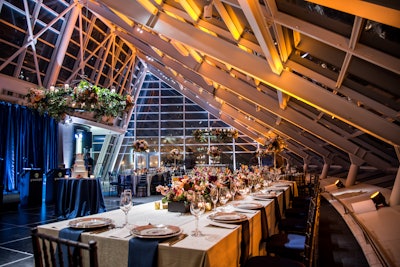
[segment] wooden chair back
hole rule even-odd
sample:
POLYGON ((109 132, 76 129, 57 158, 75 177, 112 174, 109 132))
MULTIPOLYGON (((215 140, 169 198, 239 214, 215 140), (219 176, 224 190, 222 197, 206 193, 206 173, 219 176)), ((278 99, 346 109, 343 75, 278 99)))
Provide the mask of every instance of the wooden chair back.
POLYGON ((77 242, 48 235, 43 233, 39 233, 36 227, 31 230, 32 241, 35 264, 36 267, 65 266, 70 266, 79 267, 84 266, 83 256, 85 252, 88 254, 89 263, 88 267, 98 267, 97 250, 97 245, 96 241, 90 241, 87 243, 77 242), (64 249, 60 249, 63 247, 64 245, 64 249))

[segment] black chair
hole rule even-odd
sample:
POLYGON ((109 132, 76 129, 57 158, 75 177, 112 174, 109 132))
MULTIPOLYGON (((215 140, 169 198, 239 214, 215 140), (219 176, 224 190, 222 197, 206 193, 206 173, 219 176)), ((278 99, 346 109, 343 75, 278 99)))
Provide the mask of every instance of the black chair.
POLYGON ((307 223, 307 228, 305 234, 295 233, 283 232, 273 235, 262 241, 265 245, 266 250, 269 256, 279 256, 302 262, 308 266, 313 262, 316 245, 318 237, 319 217, 319 213, 320 197, 318 193, 316 197, 315 207, 312 212, 309 216, 307 223))
POLYGON ((109 196, 111 196, 111 192, 113 188, 115 189, 112 191, 116 191, 117 192, 117 196, 120 196, 121 190, 123 186, 121 182, 121 177, 118 175, 117 177, 115 173, 109 172, 108 171, 109 179, 109 196))
POLYGON ((147 175, 145 174, 143 174, 139 176, 139 180, 137 184, 137 188, 136 193, 138 197, 143 197, 147 196, 147 189, 148 185, 147 180, 147 175))
POLYGON ((161 194, 155 190, 158 185, 164 185, 164 179, 163 174, 159 173, 153 175, 151 182, 150 189, 151 194, 161 194))
POLYGON ((299 208, 290 209, 285 211, 285 218, 281 219, 279 223, 279 230, 282 231, 289 233, 298 233, 303 234, 307 231, 308 221, 312 218, 315 211, 316 205, 316 199, 314 198, 310 200, 309 206, 308 208, 304 210, 299 208))
POLYGON ((131 189, 131 191, 133 186, 132 179, 132 175, 126 175, 123 180, 122 184, 123 190, 127 189, 131 189))
POLYGON ((72 266, 76 267, 85 266, 83 263, 83 256, 85 252, 88 256, 90 267, 98 267, 97 248, 97 242, 92 240, 87 243, 78 242, 47 235, 43 233, 39 233, 36 227, 31 230, 32 243, 33 247, 35 265, 36 267, 59 266, 72 266), (65 249, 60 249, 64 246, 65 249))

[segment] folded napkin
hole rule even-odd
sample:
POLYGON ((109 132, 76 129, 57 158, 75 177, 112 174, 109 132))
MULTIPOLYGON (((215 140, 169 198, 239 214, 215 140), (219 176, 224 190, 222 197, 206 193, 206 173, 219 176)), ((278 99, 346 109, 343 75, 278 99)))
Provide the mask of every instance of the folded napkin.
MULTIPOLYGON (((79 240, 80 242, 80 237, 81 233, 85 230, 81 229, 68 228, 70 227, 66 228, 64 228, 59 231, 59 238, 67 239, 78 242, 79 240)), ((61 245, 61 250, 63 257, 64 266, 68 266, 68 250, 67 246, 63 245, 61 245)), ((74 248, 73 247, 72 253, 74 254, 78 252, 79 251, 74 248)), ((58 253, 58 249, 60 249, 58 246, 56 250, 56 256, 58 253)), ((60 266, 59 264, 56 266, 60 266)))
POLYGON ((281 219, 281 215, 280 210, 278 199, 277 197, 274 197, 274 204, 275 212, 276 224, 280 223, 281 219))
POLYGON ((153 267, 157 266, 157 256, 159 240, 157 239, 143 239, 134 237, 129 240, 128 267, 153 267))
POLYGON ((235 211, 243 213, 251 213, 253 214, 257 212, 256 210, 245 209, 239 208, 235 208, 235 211))
POLYGON ((261 221, 262 235, 262 239, 265 240, 269 237, 268 221, 267 218, 265 207, 263 207, 259 209, 261 212, 261 221))
POLYGON ((122 228, 117 228, 112 231, 111 230, 108 234, 109 237, 120 238, 126 238, 130 236, 131 236, 130 229, 124 227, 122 228))
POLYGON ((229 224, 221 223, 213 221, 212 222, 211 220, 210 225, 220 227, 222 228, 233 229, 237 228, 238 226, 234 224, 229 224))
POLYGON ((240 223, 242 227, 242 233, 241 250, 240 263, 242 267, 244 264, 247 260, 249 256, 250 237, 250 231, 249 224, 249 220, 246 220, 240 223))

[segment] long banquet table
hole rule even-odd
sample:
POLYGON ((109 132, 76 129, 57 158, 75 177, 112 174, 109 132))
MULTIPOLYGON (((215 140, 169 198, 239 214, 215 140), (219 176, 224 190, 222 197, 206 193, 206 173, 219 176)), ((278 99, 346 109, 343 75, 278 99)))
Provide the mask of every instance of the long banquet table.
MULTIPOLYGON (((207 267, 239 266, 241 256, 242 226, 238 225, 233 229, 213 226, 209 217, 212 211, 208 211, 199 218, 199 228, 204 235, 200 237, 194 237, 189 234, 195 229, 194 217, 189 213, 184 214, 169 212, 165 209, 155 210, 154 202, 133 206, 129 214, 129 227, 133 227, 138 225, 157 224, 173 225, 181 228, 189 236, 171 246, 167 243, 158 243, 158 266, 207 267)), ((104 232, 92 231, 86 231, 81 234, 81 242, 87 242, 91 240, 97 240, 99 262, 99 266, 128 267, 128 257, 129 241, 132 237, 129 228, 125 227, 108 230, 104 232)), ((249 195, 245 199, 228 202, 230 209, 234 203, 242 201, 260 202, 265 210, 268 227, 268 235, 272 235, 278 231, 276 219, 276 206, 274 202, 276 199, 282 205, 289 206, 290 191, 288 186, 284 188, 280 187, 275 199, 263 200, 255 200, 249 195)), ((266 253, 259 248, 263 233, 261 215, 263 214, 259 209, 250 213, 246 212, 248 219, 249 233, 248 256, 260 255, 266 253)), ((66 228, 71 219, 59 222, 38 226, 39 232, 43 232, 54 236, 58 235, 61 229, 66 228)), ((124 222, 124 214, 119 209, 85 217, 111 218, 117 226, 124 222)), ((280 206, 280 213, 284 207, 280 206)))

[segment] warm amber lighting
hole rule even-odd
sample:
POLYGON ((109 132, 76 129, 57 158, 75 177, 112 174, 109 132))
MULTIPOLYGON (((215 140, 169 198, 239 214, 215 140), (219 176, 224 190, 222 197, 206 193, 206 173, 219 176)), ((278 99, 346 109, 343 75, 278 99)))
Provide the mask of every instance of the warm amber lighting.
POLYGON ((216 37, 217 37, 217 34, 215 32, 208 30, 208 29, 201 26, 197 25, 198 28, 204 32, 216 37))
POLYGON ((185 56, 189 56, 189 51, 184 45, 179 42, 171 40, 171 43, 174 47, 181 55, 185 56))
POLYGON ((386 202, 385 198, 381 192, 377 191, 378 192, 373 193, 370 197, 373 202, 374 202, 377 209, 382 206, 388 206, 388 204, 386 202))
POLYGON ((154 15, 158 13, 158 8, 154 5, 148 0, 138 0, 136 1, 140 4, 148 11, 152 14, 154 15))
POLYGON ((201 13, 201 10, 196 4, 193 0, 179 0, 179 2, 181 5, 194 21, 196 21, 198 20, 201 13))
POLYGON ((220 15, 222 19, 225 23, 235 40, 239 40, 240 37, 243 32, 244 29, 236 15, 231 9, 227 9, 230 7, 225 8, 224 4, 222 3, 218 0, 214 0, 214 4, 220 15))
POLYGON ((339 188, 343 188, 346 186, 339 180, 338 179, 335 183, 335 184, 337 187, 337 188, 341 189, 339 188))
POLYGON ((238 44, 238 47, 243 50, 249 53, 252 53, 252 50, 241 44, 238 44))
POLYGON ((195 62, 201 63, 203 59, 202 58, 202 57, 197 51, 192 48, 189 48, 189 52, 192 57, 197 61, 195 62))

